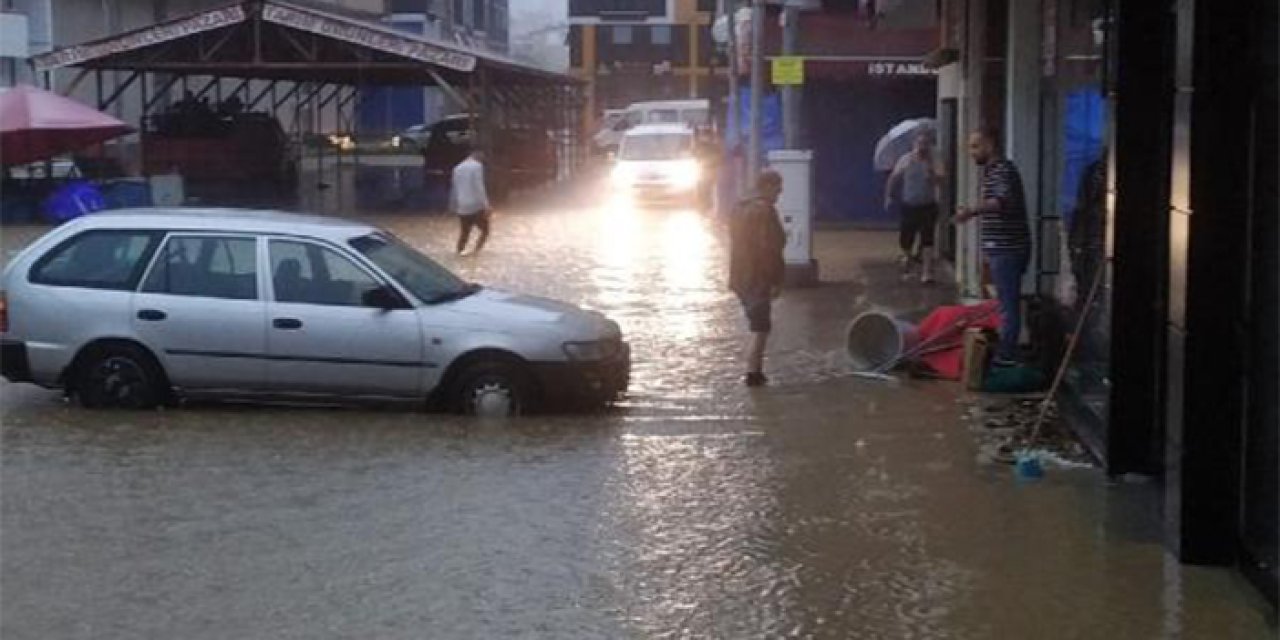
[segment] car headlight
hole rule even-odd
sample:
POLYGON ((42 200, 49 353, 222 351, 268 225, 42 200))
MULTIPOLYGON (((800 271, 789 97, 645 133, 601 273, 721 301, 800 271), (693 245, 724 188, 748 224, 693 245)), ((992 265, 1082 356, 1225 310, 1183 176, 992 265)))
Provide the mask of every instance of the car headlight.
POLYGON ((683 188, 690 188, 696 186, 701 178, 701 166, 694 160, 688 160, 680 163, 671 169, 670 175, 670 179, 675 186, 683 188))
POLYGON ((612 183, 616 186, 630 186, 633 179, 633 173, 628 165, 619 164, 613 168, 611 175, 612 183))
POLYGON ((604 360, 614 356, 618 352, 619 344, 617 340, 599 340, 595 341, 566 342, 562 347, 569 358, 576 361, 589 361, 604 360))

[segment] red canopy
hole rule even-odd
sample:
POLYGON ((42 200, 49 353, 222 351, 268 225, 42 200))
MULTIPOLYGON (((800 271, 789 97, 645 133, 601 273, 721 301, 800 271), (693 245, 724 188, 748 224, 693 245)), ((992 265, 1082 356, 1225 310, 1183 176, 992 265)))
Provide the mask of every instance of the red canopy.
POLYGON ((77 150, 116 137, 131 129, 120 120, 57 94, 23 85, 0 92, 0 165, 20 165, 49 158, 60 153, 77 150))

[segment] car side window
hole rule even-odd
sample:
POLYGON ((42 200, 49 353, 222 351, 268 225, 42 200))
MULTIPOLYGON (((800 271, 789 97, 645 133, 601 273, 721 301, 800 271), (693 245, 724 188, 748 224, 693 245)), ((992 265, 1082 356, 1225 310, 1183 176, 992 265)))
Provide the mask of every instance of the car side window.
POLYGON ((364 306, 364 296, 370 290, 381 288, 381 284, 350 260, 331 249, 315 244, 283 240, 271 240, 270 245, 274 291, 274 297, 277 302, 299 303, 338 306, 364 306))
POLYGON ((154 265, 143 286, 143 292, 243 300, 258 300, 256 240, 252 238, 230 237, 171 236, 154 265))
POLYGON ((37 284, 115 290, 134 290, 162 234, 154 231, 99 230, 81 233, 55 247, 33 265, 29 278, 31 282, 37 284))

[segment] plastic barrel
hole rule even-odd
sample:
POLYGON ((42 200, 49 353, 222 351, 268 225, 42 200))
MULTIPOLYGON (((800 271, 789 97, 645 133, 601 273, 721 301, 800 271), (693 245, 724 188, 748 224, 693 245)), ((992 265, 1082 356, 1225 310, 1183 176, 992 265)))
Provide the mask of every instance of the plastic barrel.
POLYGON ((886 368, 919 343, 918 329, 912 324, 878 311, 868 311, 859 315, 849 324, 846 334, 846 352, 853 367, 859 371, 875 371, 886 368))

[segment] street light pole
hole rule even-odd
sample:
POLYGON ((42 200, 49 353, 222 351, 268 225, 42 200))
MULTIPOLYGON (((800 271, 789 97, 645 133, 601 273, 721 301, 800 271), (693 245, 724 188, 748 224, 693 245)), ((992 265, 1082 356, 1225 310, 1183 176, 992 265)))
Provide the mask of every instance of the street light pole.
MULTIPOLYGON (((729 79, 728 83, 729 95, 726 127, 732 136, 724 139, 732 140, 734 145, 739 149, 741 144, 741 135, 739 81, 741 70, 738 60, 739 52, 737 34, 737 20, 738 0, 720 0, 722 10, 727 19, 728 28, 727 37, 728 65, 729 79)), ((729 158, 732 182, 735 197, 740 197, 742 193, 739 177, 739 164, 731 154, 729 158)))
MULTIPOLYGON (((782 88, 785 148, 790 149, 798 149, 800 145, 800 103, 801 93, 795 85, 787 85, 782 88)), ((793 1, 784 5, 784 23, 782 37, 782 56, 792 56, 797 53, 799 36, 799 9, 793 1)))
POLYGON ((761 127, 762 123, 761 104, 763 89, 763 35, 765 12, 765 0, 752 0, 751 92, 750 99, 750 131, 747 164, 747 180, 752 186, 760 171, 761 149, 761 127))

